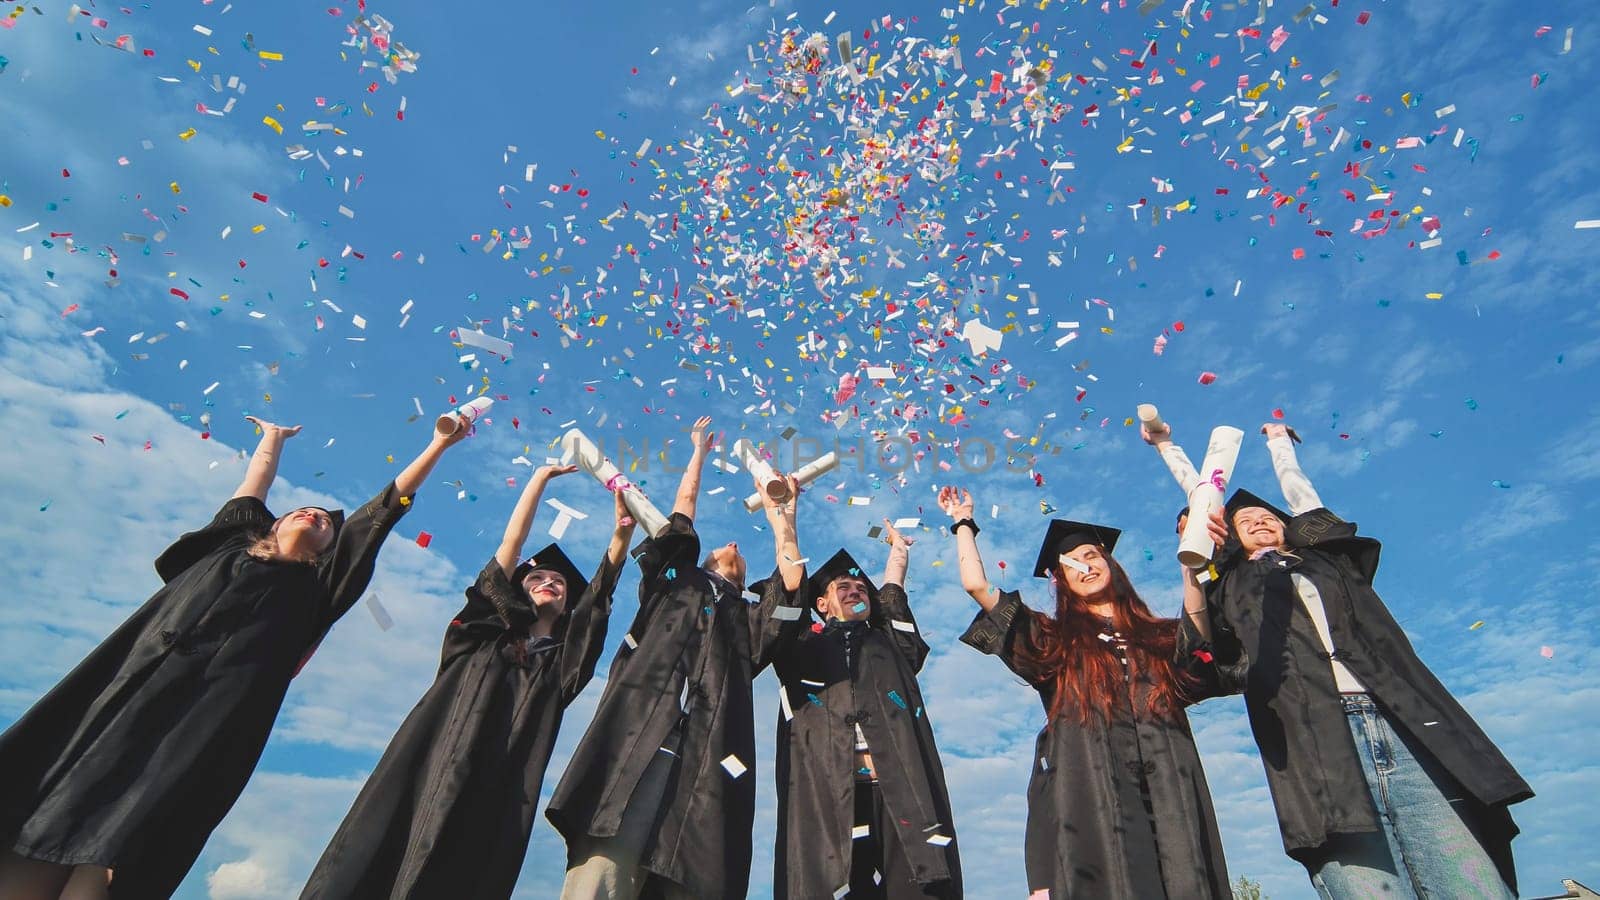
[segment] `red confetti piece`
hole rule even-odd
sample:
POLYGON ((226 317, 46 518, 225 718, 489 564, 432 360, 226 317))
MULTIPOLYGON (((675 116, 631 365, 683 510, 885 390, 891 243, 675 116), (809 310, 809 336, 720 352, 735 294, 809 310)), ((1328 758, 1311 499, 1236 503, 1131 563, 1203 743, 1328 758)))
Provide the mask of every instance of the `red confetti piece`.
POLYGON ((1274 419, 1281 420, 1285 418, 1285 412, 1280 408, 1272 410, 1272 416, 1274 419))
POLYGON ((1217 374, 1208 371, 1201 373, 1198 379, 1198 383, 1202 385, 1209 385, 1213 383, 1217 380, 1217 374))
POLYGON ((262 203, 267 203, 269 198, 266 194, 259 192, 252 192, 252 198, 262 203))
POLYGON ((1178 321, 1173 323, 1172 327, 1174 331, 1182 333, 1185 329, 1185 325, 1183 321, 1178 321))
POLYGON ((178 288, 174 287, 169 289, 169 293, 186 301, 190 300, 190 295, 186 292, 178 288))
POLYGON ((431 544, 432 538, 432 534, 422 531, 417 534, 416 541, 417 545, 426 549, 431 544))
POLYGON ((1355 20, 1358 25, 1365 25, 1370 21, 1371 13, 1367 11, 1360 12, 1355 20))

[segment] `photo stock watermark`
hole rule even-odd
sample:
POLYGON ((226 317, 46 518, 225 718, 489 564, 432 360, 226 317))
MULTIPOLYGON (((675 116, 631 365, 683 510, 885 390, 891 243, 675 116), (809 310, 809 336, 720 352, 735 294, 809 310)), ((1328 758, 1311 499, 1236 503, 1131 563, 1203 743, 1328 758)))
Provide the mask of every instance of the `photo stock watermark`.
MULTIPOLYGON (((1060 446, 1038 437, 1019 437, 998 443, 978 435, 947 442, 926 440, 917 432, 848 439, 836 434, 819 437, 788 429, 779 437, 757 444, 757 453, 777 471, 796 472, 832 452, 841 468, 853 467, 857 472, 889 478, 912 472, 944 471, 978 475, 998 470, 1031 473, 1041 457, 1060 454, 1060 446)), ((648 436, 637 442, 618 436, 591 438, 597 449, 621 471, 630 474, 681 474, 692 450, 691 429, 684 428, 681 437, 654 446, 648 436)), ((708 453, 707 463, 728 473, 745 469, 733 452, 734 435, 724 432, 708 453)))

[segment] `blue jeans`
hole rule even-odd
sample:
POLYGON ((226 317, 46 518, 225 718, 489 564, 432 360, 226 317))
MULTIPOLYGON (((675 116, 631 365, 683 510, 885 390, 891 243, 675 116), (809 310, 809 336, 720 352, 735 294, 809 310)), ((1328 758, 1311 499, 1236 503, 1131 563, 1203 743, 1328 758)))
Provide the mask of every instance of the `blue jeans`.
POLYGON ((1381 831, 1331 836, 1316 859, 1305 861, 1314 886, 1324 900, 1383 898, 1390 900, 1428 900, 1432 898, 1514 898, 1469 822, 1458 811, 1467 791, 1439 765, 1420 743, 1390 722, 1368 694, 1344 694, 1343 705, 1366 779, 1379 814, 1381 831))

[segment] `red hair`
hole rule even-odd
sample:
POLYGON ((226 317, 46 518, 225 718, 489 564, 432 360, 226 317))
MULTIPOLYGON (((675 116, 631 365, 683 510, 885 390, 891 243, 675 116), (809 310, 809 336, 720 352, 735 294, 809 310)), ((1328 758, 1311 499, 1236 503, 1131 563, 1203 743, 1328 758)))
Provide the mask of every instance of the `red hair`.
MULTIPOLYGON (((1054 618, 1030 610, 1038 625, 1019 649, 1025 659, 1042 669, 1055 685, 1049 711, 1051 720, 1064 717, 1087 723, 1095 714, 1109 719, 1124 674, 1122 664, 1100 638, 1104 620, 1090 611, 1085 600, 1073 594, 1060 578, 1055 579, 1056 611, 1054 618)), ((1137 593, 1122 568, 1108 552, 1104 557, 1111 572, 1112 627, 1127 640, 1128 671, 1134 680, 1148 681, 1144 714, 1162 718, 1173 716, 1186 705, 1183 688, 1187 677, 1174 666, 1178 620, 1156 617, 1137 593)))

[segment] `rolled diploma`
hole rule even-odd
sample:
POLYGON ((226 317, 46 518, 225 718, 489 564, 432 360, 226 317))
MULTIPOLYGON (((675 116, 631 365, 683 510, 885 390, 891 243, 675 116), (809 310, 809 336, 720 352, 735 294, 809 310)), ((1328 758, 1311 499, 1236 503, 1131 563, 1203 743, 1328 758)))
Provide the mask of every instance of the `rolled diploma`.
POLYGON ((1243 431, 1230 426, 1219 426, 1214 429, 1200 470, 1200 480, 1190 493, 1189 500, 1190 512, 1177 555, 1180 563, 1191 568, 1200 568, 1208 563, 1214 548, 1205 525, 1212 511, 1223 504, 1223 493, 1213 483, 1213 474, 1219 471, 1224 483, 1230 478, 1243 440, 1243 431))
MULTIPOLYGON (((583 470, 609 489, 616 479, 624 477, 617 468, 581 430, 574 428, 564 434, 562 439, 563 459, 569 458, 583 470)), ((623 491, 624 502, 632 516, 646 529, 646 534, 654 537, 667 525, 667 519, 638 488, 623 491)))
POLYGON ((1137 409, 1137 415, 1147 431, 1162 430, 1165 426, 1156 406, 1152 404, 1138 404, 1137 409))
POLYGON ((447 436, 455 433, 461 424, 461 418, 469 426, 476 422, 493 404, 493 399, 489 397, 478 397, 447 414, 441 416, 436 420, 435 427, 439 434, 447 436))
POLYGON ((783 502, 789 499, 787 484, 781 476, 776 473, 768 462, 761 458, 753 444, 747 439, 741 438, 731 448, 732 453, 752 476, 759 490, 763 491, 775 502, 783 502))
MULTIPOLYGON (((839 466, 839 461, 836 452, 831 451, 804 466, 794 474, 798 484, 802 486, 806 485, 839 466)), ((761 497, 759 493, 752 493, 745 499, 744 504, 747 510, 751 512, 761 508, 761 497)))

